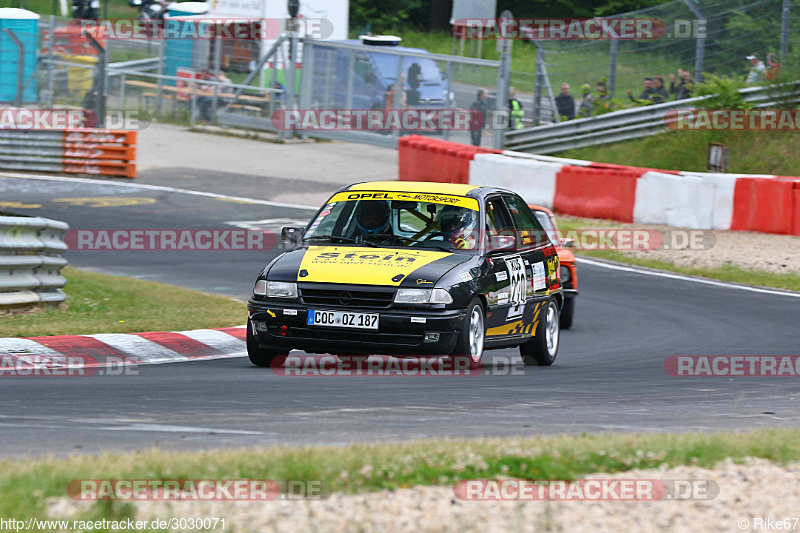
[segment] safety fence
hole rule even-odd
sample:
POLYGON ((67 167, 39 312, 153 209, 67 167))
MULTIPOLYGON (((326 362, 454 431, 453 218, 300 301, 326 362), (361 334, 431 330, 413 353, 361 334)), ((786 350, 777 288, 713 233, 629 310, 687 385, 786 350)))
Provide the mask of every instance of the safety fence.
POLYGON ((660 224, 687 228, 753 231, 769 233, 800 235, 800 177, 794 177, 687 172, 624 166, 528 154, 510 151, 481 153, 463 145, 416 136, 401 138, 399 145, 399 172, 401 180, 465 183, 506 188, 518 192, 526 201, 551 208, 560 213, 583 217, 618 220, 624 222, 660 224))
MULTIPOLYGON (((666 132, 669 124, 666 118, 670 112, 691 109, 709 97, 705 96, 617 111, 598 116, 573 120, 554 124, 505 132, 504 148, 539 154, 551 153, 588 146, 618 142, 666 132)), ((788 104, 795 105, 800 101, 800 82, 771 86, 746 88, 739 91, 743 100, 757 109, 769 108, 778 104, 784 106, 788 104)))
POLYGON ((136 152, 137 132, 132 131, 97 129, 69 129, 67 130, 0 130, 0 168, 4 169, 112 176, 136 178, 136 152))
POLYGON ((61 288, 65 286, 67 280, 59 274, 68 261, 60 256, 67 248, 63 240, 64 234, 70 227, 64 222, 37 217, 14 216, 0 216, 0 310, 24 308, 41 303, 58 304, 66 298, 61 288))

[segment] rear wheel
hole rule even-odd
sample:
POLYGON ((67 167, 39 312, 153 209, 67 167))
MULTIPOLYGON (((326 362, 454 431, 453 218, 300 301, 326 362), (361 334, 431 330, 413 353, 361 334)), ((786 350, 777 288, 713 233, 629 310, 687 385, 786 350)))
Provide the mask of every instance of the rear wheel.
POLYGON ((558 349, 560 333, 560 325, 558 304, 555 300, 551 299, 545 303, 545 307, 540 311, 540 319, 532 339, 520 345, 520 353, 525 366, 551 366, 556 358, 558 349))
POLYGON ((288 354, 288 350, 282 350, 263 348, 259 344, 252 330, 252 323, 248 319, 246 342, 248 355, 250 360, 253 365, 261 367, 270 367, 274 360, 280 356, 284 356, 288 354))
POLYGON ((568 329, 572 327, 573 318, 575 307, 575 298, 565 298, 564 305, 561 311, 560 318, 560 329, 568 329))
POLYGON ((485 325, 484 312, 480 299, 474 298, 468 307, 466 315, 454 350, 451 356, 452 360, 465 360, 470 369, 479 368, 482 364, 482 359, 485 337, 485 325))

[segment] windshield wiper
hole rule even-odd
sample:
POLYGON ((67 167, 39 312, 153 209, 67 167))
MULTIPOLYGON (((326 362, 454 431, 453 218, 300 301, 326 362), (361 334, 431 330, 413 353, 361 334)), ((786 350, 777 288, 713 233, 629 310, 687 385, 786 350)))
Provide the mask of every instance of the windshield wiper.
POLYGON ((303 239, 303 242, 308 242, 314 240, 327 240, 332 242, 335 239, 337 239, 347 243, 358 244, 364 244, 368 246, 375 247, 380 247, 380 245, 370 241, 365 240, 359 241, 355 239, 347 237, 342 236, 324 235, 320 235, 316 236, 311 236, 303 239))
POLYGON ((437 248, 441 250, 445 251, 453 254, 454 250, 443 245, 429 240, 428 241, 419 239, 415 239, 407 237, 396 235, 395 237, 404 241, 412 242, 417 243, 421 243, 425 245, 432 245, 437 248))

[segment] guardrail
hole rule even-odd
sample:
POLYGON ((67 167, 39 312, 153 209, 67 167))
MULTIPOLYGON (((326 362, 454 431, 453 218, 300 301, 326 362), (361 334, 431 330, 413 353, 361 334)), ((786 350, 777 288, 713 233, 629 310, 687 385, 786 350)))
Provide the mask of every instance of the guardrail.
POLYGON ((56 130, 0 130, 0 169, 114 176, 136 178, 136 147, 137 133, 132 131, 92 129, 56 130))
MULTIPOLYGON (((694 105, 710 97, 705 96, 622 110, 593 117, 572 120, 555 124, 505 132, 504 137, 504 148, 511 150, 541 154, 551 153, 570 149, 629 140, 665 132, 666 128, 665 116, 667 112, 682 109, 694 109, 694 105)), ((775 99, 781 99, 783 103, 800 103, 800 90, 796 84, 787 84, 783 87, 757 87, 747 88, 740 91, 745 101, 754 104, 754 108, 767 108, 775 104, 775 99)))
POLYGON ((0 309, 23 308, 42 303, 57 304, 65 300, 65 294, 60 289, 66 284, 66 280, 60 275, 61 269, 68 263, 61 255, 67 248, 62 236, 70 227, 64 222, 37 217, 11 216, 0 216, 0 309))

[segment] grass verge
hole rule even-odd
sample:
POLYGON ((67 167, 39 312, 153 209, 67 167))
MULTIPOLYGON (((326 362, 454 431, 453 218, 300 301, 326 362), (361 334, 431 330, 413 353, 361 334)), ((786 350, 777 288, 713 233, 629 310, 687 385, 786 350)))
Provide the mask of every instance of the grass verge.
MULTIPOLYGON (((633 256, 624 252, 613 250, 575 250, 576 256, 594 257, 628 264, 717 280, 778 289, 800 291, 800 275, 775 273, 766 271, 746 269, 731 264, 713 268, 703 268, 682 266, 666 261, 633 256)), ((559 229, 563 232, 582 229, 593 226, 614 226, 614 221, 557 217, 559 229)))
POLYGON ((708 156, 708 143, 713 142, 725 144, 729 149, 729 173, 754 174, 769 174, 789 176, 800 176, 800 152, 796 148, 800 133, 792 132, 733 131, 723 132, 682 131, 665 133, 634 140, 575 149, 549 155, 607 163, 662 169, 706 172, 708 156))
MULTIPOLYGON (((6 459, 0 463, 0 516, 23 518, 37 516, 45 519, 45 499, 52 497, 66 498, 66 486, 74 479, 256 479, 321 481, 325 492, 364 492, 424 485, 449 485, 460 479, 510 477, 535 480, 556 479, 578 479, 588 474, 691 464, 709 468, 728 457, 740 462, 747 457, 764 458, 782 464, 800 459, 800 428, 773 428, 753 431, 680 434, 593 434, 477 440, 445 439, 413 441, 399 444, 366 445, 360 444, 341 447, 264 448, 186 453, 154 450, 140 453, 22 461, 6 459)), ((86 514, 96 519, 133 517, 133 506, 117 502, 99 502, 86 514)))
POLYGON ((243 324, 246 319, 246 304, 230 298, 132 278, 94 273, 67 267, 61 272, 68 282, 65 288, 68 300, 58 308, 43 308, 31 313, 3 316, 0 322, 0 337, 41 336, 52 335, 107 333, 124 333, 148 331, 175 331, 214 327, 225 327, 243 324))

